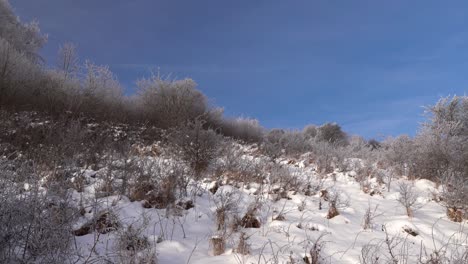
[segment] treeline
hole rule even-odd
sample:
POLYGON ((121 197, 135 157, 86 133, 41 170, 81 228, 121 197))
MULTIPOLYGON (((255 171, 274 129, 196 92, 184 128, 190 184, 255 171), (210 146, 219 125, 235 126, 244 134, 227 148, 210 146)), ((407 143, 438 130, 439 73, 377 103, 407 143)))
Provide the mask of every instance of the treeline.
MULTIPOLYGON (((54 116, 66 115, 76 117, 86 116, 99 120, 119 122, 130 124, 145 124, 165 129, 181 126, 196 119, 204 121, 206 128, 212 128, 223 135, 248 142, 262 142, 264 138, 269 142, 287 149, 291 148, 293 140, 300 145, 304 139, 316 138, 332 143, 345 144, 347 139, 345 134, 338 125, 329 123, 321 127, 309 126, 303 132, 278 130, 266 131, 256 119, 242 118, 228 118, 223 115, 223 109, 211 106, 206 96, 197 88, 197 84, 192 79, 174 80, 162 78, 158 73, 136 81, 137 94, 130 96, 124 95, 123 88, 108 66, 97 65, 87 59, 81 64, 74 44, 68 43, 62 45, 58 51, 56 66, 52 69, 46 68, 37 52, 46 43, 47 37, 41 33, 37 23, 24 24, 20 22, 13 12, 7 1, 0 1, 0 63, 1 67, 0 84, 0 106, 6 109, 21 110, 37 110, 46 112, 54 116)), ((295 148, 289 152, 296 152, 301 150, 295 148)))
POLYGON ((80 62, 74 45, 70 43, 62 45, 58 52, 56 67, 48 70, 38 54, 39 49, 46 43, 47 37, 41 33, 37 23, 24 24, 20 22, 13 12, 7 1, 0 1, 0 104, 3 108, 17 110, 34 110, 45 111, 57 117, 65 114, 77 117, 85 116, 100 120, 137 124, 148 124, 163 129, 180 126, 197 118, 205 120, 207 125, 225 135, 251 142, 261 140, 263 129, 256 120, 240 118, 231 119, 223 117, 223 109, 210 106, 205 95, 197 89, 196 83, 192 79, 176 80, 165 79, 156 74, 149 77, 140 79, 136 83, 138 90, 137 94, 133 96, 125 96, 122 87, 108 66, 97 65, 89 61, 80 62))

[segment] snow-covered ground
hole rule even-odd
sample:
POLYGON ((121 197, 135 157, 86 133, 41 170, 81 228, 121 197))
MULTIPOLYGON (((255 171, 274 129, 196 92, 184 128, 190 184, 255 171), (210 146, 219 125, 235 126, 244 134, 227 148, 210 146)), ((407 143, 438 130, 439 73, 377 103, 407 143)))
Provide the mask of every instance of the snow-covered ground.
POLYGON ((340 214, 332 219, 326 219, 329 205, 320 192, 307 196, 300 192, 288 192, 286 198, 277 198, 273 192, 274 186, 253 184, 222 185, 214 194, 208 190, 214 186, 210 180, 190 184, 194 207, 187 210, 179 208, 166 209, 144 208, 141 201, 131 202, 126 196, 112 196, 95 199, 94 190, 99 181, 92 170, 83 174, 90 183, 81 194, 73 190, 73 202, 98 206, 84 214, 76 224, 77 228, 91 219, 94 212, 107 211, 117 216, 120 225, 116 230, 103 234, 96 232, 76 237, 76 245, 87 260, 112 257, 118 258, 115 244, 124 229, 131 225, 142 236, 146 237, 151 245, 138 254, 150 254, 156 252, 158 263, 312 263, 311 251, 319 253, 320 263, 391 263, 395 258, 401 263, 414 263, 427 260, 435 250, 449 257, 456 257, 468 248, 468 236, 467 221, 456 223, 447 218, 444 207, 432 199, 438 191, 434 183, 426 180, 408 181, 404 179, 394 180, 389 191, 373 181, 373 185, 381 192, 372 196, 362 191, 353 171, 329 174, 321 182, 313 165, 300 161, 293 164, 281 163, 301 179, 304 185, 309 182, 322 185, 320 189, 327 190, 329 195, 338 194, 340 202, 337 207, 340 214), (405 208, 398 202, 400 181, 410 183, 418 195, 413 217, 408 217, 405 208), (229 223, 242 218, 255 205, 254 215, 262 225, 258 228, 232 227, 229 223), (216 211, 223 205, 229 204, 225 225, 217 231, 216 211), (213 237, 225 237, 225 249, 220 255, 214 256, 213 247, 210 242, 213 237), (246 239, 248 254, 241 254, 237 248, 242 234, 246 239), (373 217, 368 229, 363 228, 364 218, 369 207, 373 217))

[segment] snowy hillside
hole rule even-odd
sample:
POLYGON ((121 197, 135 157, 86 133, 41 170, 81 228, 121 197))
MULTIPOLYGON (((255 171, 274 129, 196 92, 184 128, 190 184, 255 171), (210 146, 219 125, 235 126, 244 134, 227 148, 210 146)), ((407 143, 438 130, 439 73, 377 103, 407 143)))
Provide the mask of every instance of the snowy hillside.
MULTIPOLYGON (((275 179, 267 178, 266 184, 237 182, 230 182, 228 176, 220 179, 220 186, 208 178, 198 182, 190 181, 188 198, 175 202, 175 206, 164 209, 157 209, 152 206, 145 206, 145 200, 131 202, 128 197, 120 195, 97 198, 96 194, 102 180, 98 175, 106 175, 104 169, 97 172, 89 170, 83 172, 84 191, 80 193, 74 190, 72 200, 78 206, 82 206, 86 211, 75 225, 76 230, 105 212, 115 218, 115 224, 109 226, 109 232, 89 230, 88 234, 77 236, 76 243, 83 256, 89 256, 88 263, 103 259, 120 259, 125 263, 137 255, 146 256, 156 254, 158 263, 317 263, 312 259, 317 258, 320 263, 391 263, 395 260, 399 263, 414 263, 430 259, 437 252, 444 258, 460 259, 467 254, 468 238, 467 222, 456 223, 446 218, 446 209, 434 200, 438 193, 434 183, 426 180, 407 181, 403 179, 393 182, 389 191, 373 177, 368 184, 372 190, 365 193, 355 178, 356 171, 336 172, 325 175, 317 174, 314 164, 309 164, 304 160, 294 161, 284 160, 278 162, 297 183, 298 190, 284 190, 284 182, 268 184, 275 179), (408 184, 416 197, 413 217, 408 217, 406 210, 397 200, 401 197, 400 188, 408 184), (339 215, 328 220, 330 202, 335 199, 339 215), (246 215, 255 218, 255 223, 246 219, 246 215), (130 250, 126 253, 119 249, 123 246, 130 250), (194 203, 187 207, 187 200, 194 203), (138 239, 146 241, 141 244, 138 239)), ((159 164, 163 167, 174 161, 156 157, 143 157, 147 162, 159 164)), ((254 157, 242 148, 247 154, 241 158, 265 163, 266 157, 254 157)))
POLYGON ((427 18, 397 13, 408 9, 362 3, 330 8, 325 4, 263 1, 254 3, 184 1, 124 1, 111 5, 96 1, 0 1, 0 264, 212 264, 323 264, 328 263, 395 264, 468 264, 468 95, 443 97, 424 108, 424 120, 414 114, 416 108, 444 93, 462 92, 466 78, 460 63, 453 62, 467 42, 454 28, 459 16, 451 13, 464 8, 439 8, 443 16, 457 18, 456 23, 434 18, 428 5, 419 13, 427 18), (51 38, 31 19, 26 11, 42 15, 51 38), (427 26, 430 22, 450 22, 444 35, 441 25, 427 26), (256 114, 262 119, 236 117, 231 114, 256 114), (415 28, 410 18, 424 26, 415 28), (223 102, 227 108, 215 105, 215 101, 223 102), (53 44, 43 50, 48 38, 53 44), (398 43, 393 33, 402 34, 398 43), (332 120, 318 125, 310 122, 332 120), (394 24, 395 17, 406 19, 394 24))

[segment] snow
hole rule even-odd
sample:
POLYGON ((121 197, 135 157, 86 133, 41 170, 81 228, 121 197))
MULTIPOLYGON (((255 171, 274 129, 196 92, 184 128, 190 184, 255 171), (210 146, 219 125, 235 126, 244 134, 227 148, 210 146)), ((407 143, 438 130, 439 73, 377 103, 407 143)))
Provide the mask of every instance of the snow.
MULTIPOLYGON (((384 258, 388 258, 383 242, 387 239, 385 229, 389 236, 399 238, 395 251, 406 249, 411 263, 418 258, 422 245, 429 251, 451 242, 457 241, 466 246, 468 233, 464 223, 451 222, 445 215, 445 208, 431 199, 433 192, 437 191, 435 184, 426 180, 415 180, 413 185, 421 196, 418 201, 421 206, 414 213, 414 218, 407 217, 405 209, 395 200, 399 197, 396 185, 404 179, 393 181, 391 191, 382 189, 382 195, 370 195, 363 192, 354 178, 355 172, 335 172, 336 183, 330 176, 325 179, 323 188, 339 192, 348 205, 338 209, 341 214, 331 219, 327 219, 328 202, 322 201, 322 210, 318 210, 321 198, 317 195, 307 196, 299 193, 289 192, 289 199, 272 200, 270 194, 253 195, 261 187, 258 183, 239 188, 229 185, 220 186, 215 195, 208 190, 215 184, 211 181, 201 184, 201 195, 192 197, 195 207, 177 214, 164 209, 142 208, 142 202, 136 201, 132 202, 124 196, 113 196, 96 199, 94 196, 95 188, 101 180, 95 178, 99 173, 87 169, 83 174, 90 183, 83 193, 73 193, 75 203, 95 204, 95 211, 107 210, 117 214, 123 226, 136 225, 143 226, 142 219, 146 219, 144 234, 156 249, 159 264, 180 263, 272 263, 287 263, 292 259, 300 264, 318 237, 325 233, 324 239, 325 245, 321 253, 327 263, 359 263, 363 246, 379 245, 379 254, 384 258), (237 232, 230 232, 227 236, 225 253, 213 257, 209 239, 217 234, 215 221, 216 201, 217 197, 231 192, 235 193, 237 209, 235 213, 241 218, 253 202, 260 201, 262 206, 256 213, 262 224, 260 228, 242 228, 237 232), (245 256, 234 252, 240 236, 240 231, 245 232, 248 238, 247 242, 250 246, 250 254, 245 256), (365 230, 361 227, 368 206, 377 207, 376 217, 371 229, 365 230), (408 235, 403 229, 410 229, 418 232, 417 236, 408 235), (284 220, 273 220, 280 214, 284 216, 284 220)), ((99 241, 95 246, 95 252, 100 256, 112 254, 117 232, 111 232, 99 236, 99 241)), ((312 165, 304 160, 298 161, 299 165, 289 164, 287 159, 280 163, 287 166, 304 180, 318 177, 312 165)), ((97 234, 93 233, 76 238, 77 246, 87 255, 94 244, 97 234)), ((92 219, 92 213, 88 212, 77 221, 77 227, 92 219)), ((247 154, 244 158, 253 160, 257 158, 247 154)), ((171 162, 163 159, 163 163, 171 162)))

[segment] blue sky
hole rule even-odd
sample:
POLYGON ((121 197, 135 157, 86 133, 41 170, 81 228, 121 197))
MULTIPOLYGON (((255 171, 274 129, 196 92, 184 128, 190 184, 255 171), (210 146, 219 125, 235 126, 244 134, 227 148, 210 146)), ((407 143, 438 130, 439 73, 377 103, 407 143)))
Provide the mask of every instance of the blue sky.
POLYGON ((320 124, 330 121, 338 122, 349 133, 362 135, 368 138, 402 134, 414 135, 422 118, 423 106, 435 103, 441 96, 466 94, 468 81, 468 1, 336 1, 332 0, 314 1, 277 1, 167 0, 163 1, 137 0, 9 0, 22 20, 37 19, 43 31, 49 34, 49 42, 41 52, 49 64, 53 64, 59 45, 67 41, 76 43, 81 60, 90 59, 96 63, 109 65, 130 94, 133 90, 135 80, 149 74, 150 70, 160 68, 161 73, 180 78, 191 77, 215 105, 224 107, 227 116, 256 117, 265 127, 300 128, 307 124, 320 124))

